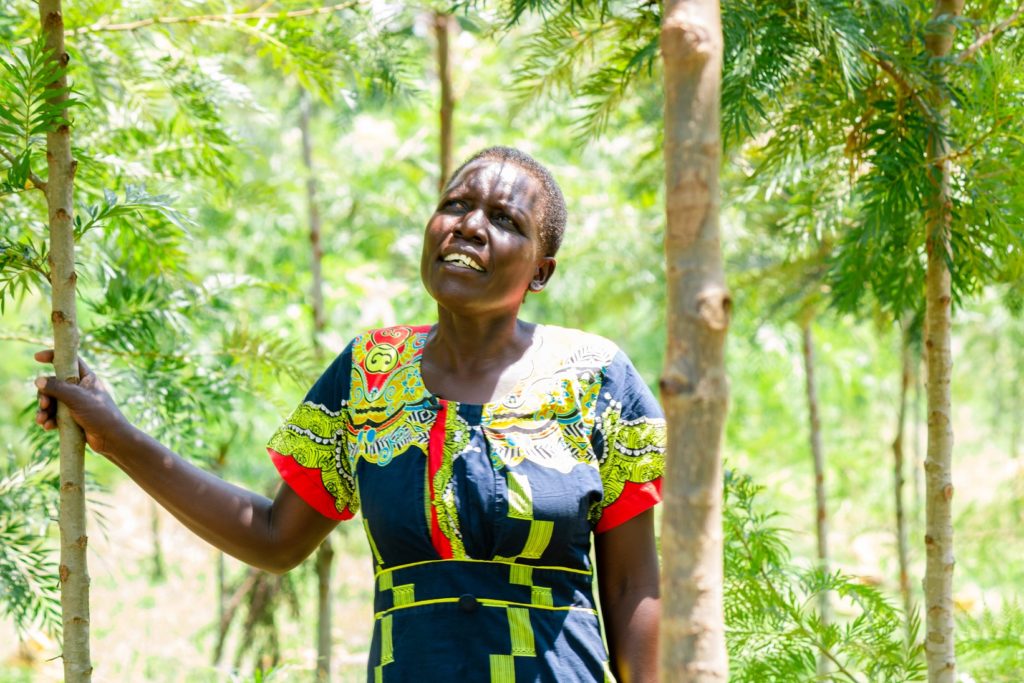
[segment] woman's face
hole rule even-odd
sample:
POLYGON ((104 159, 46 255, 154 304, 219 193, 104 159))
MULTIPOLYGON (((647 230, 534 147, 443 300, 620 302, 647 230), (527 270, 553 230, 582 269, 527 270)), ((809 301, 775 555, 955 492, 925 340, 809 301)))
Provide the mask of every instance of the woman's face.
POLYGON ((441 198, 440 204, 426 226, 421 263, 421 277, 428 292, 439 304, 456 313, 481 315, 517 311, 527 291, 541 291, 554 270, 555 259, 544 255, 540 238, 541 184, 531 175, 516 165, 498 160, 482 159, 467 166, 451 183, 441 198))

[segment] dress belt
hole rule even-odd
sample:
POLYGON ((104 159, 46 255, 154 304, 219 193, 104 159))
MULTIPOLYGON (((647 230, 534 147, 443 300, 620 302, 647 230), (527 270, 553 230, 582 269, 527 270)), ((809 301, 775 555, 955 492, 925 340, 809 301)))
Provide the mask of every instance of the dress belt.
POLYGON ((489 607, 523 607, 547 610, 581 610, 596 613, 592 595, 592 572, 562 567, 536 566, 493 560, 448 559, 420 562, 381 570, 375 575, 374 619, 401 610, 430 605, 453 603, 466 612, 489 607))

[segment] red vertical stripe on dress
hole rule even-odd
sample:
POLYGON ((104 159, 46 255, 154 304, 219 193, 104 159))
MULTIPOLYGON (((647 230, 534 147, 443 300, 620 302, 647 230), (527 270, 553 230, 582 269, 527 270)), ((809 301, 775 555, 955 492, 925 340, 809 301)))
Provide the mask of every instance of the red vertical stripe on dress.
POLYGON ((435 422, 431 428, 429 436, 428 455, 428 487, 430 503, 431 537, 432 543, 439 555, 443 559, 451 559, 453 555, 450 542, 446 536, 441 531, 438 519, 438 512, 435 501, 434 479, 441 467, 443 460, 443 451, 446 438, 446 426, 449 407, 447 401, 439 400, 440 408, 435 422))

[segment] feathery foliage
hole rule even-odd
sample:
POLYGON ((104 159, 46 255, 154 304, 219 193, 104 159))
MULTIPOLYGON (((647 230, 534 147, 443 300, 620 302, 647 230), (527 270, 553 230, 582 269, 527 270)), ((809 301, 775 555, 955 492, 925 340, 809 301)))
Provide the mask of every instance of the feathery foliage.
MULTIPOLYGON (((903 640, 903 615, 873 587, 862 585, 841 573, 826 574, 817 569, 797 567, 790 558, 783 530, 773 526, 774 513, 761 512, 756 500, 760 488, 749 477, 727 470, 724 503, 725 557, 725 610, 731 681, 819 681, 817 669, 818 654, 823 654, 834 666, 825 681, 908 681, 925 679, 920 645, 907 646, 903 640), (823 625, 816 612, 816 596, 824 590, 837 595, 844 618, 823 625)), ((915 616, 911 621, 911 631, 916 634, 920 624, 915 616)))
POLYGON ((50 568, 52 561, 52 551, 45 539, 50 520, 56 517, 58 482, 56 471, 43 460, 19 468, 12 457, 0 458, 0 610, 11 619, 22 636, 30 627, 39 627, 52 634, 60 633, 61 623, 58 589, 50 568))

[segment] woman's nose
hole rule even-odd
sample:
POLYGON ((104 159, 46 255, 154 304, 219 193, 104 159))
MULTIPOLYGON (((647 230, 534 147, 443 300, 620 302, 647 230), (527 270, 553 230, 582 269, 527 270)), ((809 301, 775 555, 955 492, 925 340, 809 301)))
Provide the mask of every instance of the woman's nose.
POLYGON ((482 244, 487 242, 487 229, 488 221, 487 217, 482 209, 474 209, 464 215, 462 219, 456 226, 455 233, 465 239, 479 242, 482 244))

